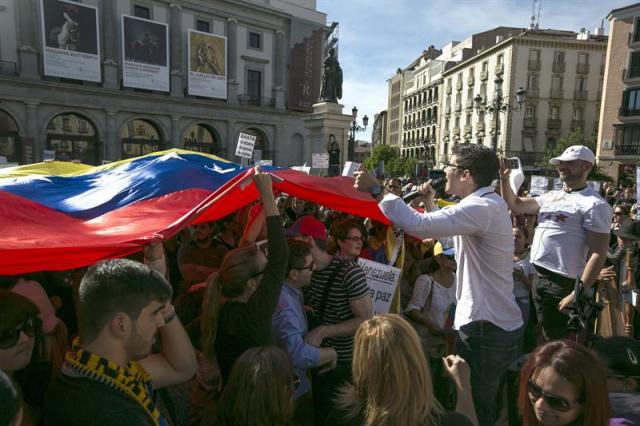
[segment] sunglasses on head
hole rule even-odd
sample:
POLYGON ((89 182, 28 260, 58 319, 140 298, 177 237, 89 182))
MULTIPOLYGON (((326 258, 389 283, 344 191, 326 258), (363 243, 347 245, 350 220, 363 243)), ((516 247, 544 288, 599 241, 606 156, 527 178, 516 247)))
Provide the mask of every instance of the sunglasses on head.
POLYGON ((22 323, 19 327, 6 330, 0 330, 0 349, 7 349, 16 345, 20 339, 20 335, 23 331, 28 337, 34 337, 41 325, 40 319, 31 317, 22 323))
POLYGON ((565 412, 569 411, 581 403, 578 402, 574 403, 570 403, 567 399, 544 392, 539 386, 534 383, 532 379, 529 379, 527 388, 529 395, 537 401, 542 397, 546 402, 553 410, 561 412, 565 412))

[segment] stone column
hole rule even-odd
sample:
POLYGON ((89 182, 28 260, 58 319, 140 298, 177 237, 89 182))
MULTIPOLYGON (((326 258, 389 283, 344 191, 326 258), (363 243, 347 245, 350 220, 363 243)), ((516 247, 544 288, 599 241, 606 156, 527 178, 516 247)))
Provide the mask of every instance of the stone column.
MULTIPOLYGON (((17 4, 19 30, 18 35, 18 52, 20 77, 31 79, 40 79, 38 63, 38 42, 36 38, 39 33, 38 29, 40 25, 37 12, 38 2, 35 0, 21 0, 14 3, 17 4)), ((42 152, 38 153, 36 158, 41 158, 42 152)))
POLYGON ((106 110, 106 131, 105 136, 104 159, 110 161, 116 161, 120 159, 121 155, 121 147, 116 120, 117 112, 116 110, 106 110))
MULTIPOLYGON (((103 87, 111 89, 118 89, 120 85, 118 73, 118 59, 117 54, 118 50, 116 46, 120 29, 119 23, 115 8, 115 2, 112 0, 101 0, 98 10, 101 15, 101 25, 100 29, 101 35, 101 46, 102 54, 104 59, 103 64, 103 87)), ((112 158, 104 158, 110 160, 112 158)))
POLYGON ((39 102, 31 101, 25 101, 26 111, 26 132, 27 137, 31 138, 33 142, 33 149, 34 151, 33 156, 34 162, 39 162, 43 161, 43 152, 45 148, 45 143, 39 136, 38 108, 39 102))
POLYGON ((175 115, 171 117, 171 139, 167 145, 166 149, 175 148, 182 148, 181 137, 179 126, 181 117, 175 115))
POLYGON ((227 121, 227 137, 225 143, 225 148, 224 150, 226 154, 225 158, 230 161, 235 161, 235 152, 237 140, 234 140, 236 132, 236 122, 232 121, 227 121))
POLYGON ((228 64, 227 68, 228 80, 228 85, 227 102, 231 104, 238 104, 238 65, 237 26, 237 20, 233 18, 227 18, 227 58, 228 64))
POLYGON ((284 86, 285 88, 286 65, 286 44, 285 33, 282 31, 275 31, 276 39, 274 55, 275 57, 274 78, 274 87, 273 91, 275 99, 275 105, 276 109, 283 110, 285 109, 285 99, 284 95, 285 93, 284 86))
MULTIPOLYGON (((171 3, 170 6, 171 11, 170 20, 170 47, 171 69, 170 75, 171 85, 171 96, 176 97, 184 97, 183 76, 182 68, 183 56, 183 44, 182 24, 181 13, 182 7, 175 3, 171 3)), ((172 143, 176 143, 174 140, 172 143)))

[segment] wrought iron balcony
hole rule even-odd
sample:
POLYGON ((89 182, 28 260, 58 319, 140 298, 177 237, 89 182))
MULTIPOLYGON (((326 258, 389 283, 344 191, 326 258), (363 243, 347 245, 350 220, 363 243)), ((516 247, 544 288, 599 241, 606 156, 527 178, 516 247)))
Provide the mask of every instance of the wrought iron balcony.
POLYGON ((533 71, 539 71, 541 67, 541 62, 539 59, 535 60, 531 60, 531 58, 528 62, 528 70, 533 71))
POLYGON ((566 64, 563 62, 554 62, 552 65, 552 72, 557 73, 563 73, 565 72, 566 64))
POLYGON ((6 61, 0 61, 0 74, 11 75, 18 75, 17 64, 16 62, 6 61))

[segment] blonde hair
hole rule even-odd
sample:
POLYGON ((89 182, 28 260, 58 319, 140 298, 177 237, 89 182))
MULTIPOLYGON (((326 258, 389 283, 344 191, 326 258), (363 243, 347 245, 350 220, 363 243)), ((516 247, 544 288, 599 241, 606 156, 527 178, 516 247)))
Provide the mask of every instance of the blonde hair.
POLYGON ((207 280, 207 287, 203 302, 200 322, 201 334, 200 344, 202 352, 212 360, 215 356, 215 342, 217 331, 219 313, 223 297, 232 298, 242 294, 249 279, 255 277, 259 273, 257 260, 258 250, 255 244, 247 247, 237 248, 227 253, 218 272, 212 274, 207 280))
POLYGON ((291 359, 287 353, 279 348, 270 346, 252 348, 244 352, 236 361, 217 405, 216 424, 231 425, 282 426, 289 425, 293 410, 293 381, 294 377, 291 359))
POLYGON ((353 363, 353 384, 343 387, 337 403, 353 417, 361 412, 364 420, 363 426, 407 426, 436 424, 443 411, 435 397, 429 368, 417 333, 409 323, 398 315, 385 314, 377 315, 361 324, 355 335, 353 363))

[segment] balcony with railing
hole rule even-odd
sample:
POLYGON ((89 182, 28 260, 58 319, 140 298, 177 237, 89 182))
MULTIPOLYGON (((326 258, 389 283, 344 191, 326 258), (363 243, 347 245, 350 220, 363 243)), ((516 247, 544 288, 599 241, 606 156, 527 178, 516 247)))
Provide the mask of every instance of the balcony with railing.
POLYGON ((477 134, 485 131, 485 123, 483 122, 478 122, 476 125, 476 132, 477 134))
POLYGON ((619 116, 621 117, 625 117, 636 116, 640 115, 640 109, 631 109, 627 107, 621 107, 619 110, 619 116))
POLYGON ((576 69, 576 73, 579 74, 588 74, 590 69, 590 67, 588 63, 578 63, 576 69))
POLYGON ((451 113, 451 107, 452 106, 448 105, 446 107, 445 105, 445 109, 444 113, 447 115, 450 115, 451 113))
POLYGON ((498 75, 503 74, 504 70, 504 65, 501 63, 497 63, 499 64, 496 64, 494 69, 494 73, 498 75))
POLYGON ((455 136, 459 136, 460 134, 460 129, 461 128, 457 127, 453 129, 453 135, 455 136))
POLYGON ((482 70, 480 73, 480 79, 481 81, 485 81, 488 80, 488 76, 489 74, 487 70, 482 70))
POLYGON ((557 73, 563 73, 565 72, 566 64, 563 62, 554 62, 552 65, 552 72, 557 73))
POLYGON ((445 91, 446 94, 451 94, 452 92, 452 87, 451 85, 447 85, 445 91))
POLYGON ((0 74, 11 75, 18 75, 17 63, 10 61, 0 61, 0 74))
POLYGON ((474 103, 473 99, 467 99, 465 103, 465 108, 468 110, 472 110, 474 107, 474 103))
POLYGON ((457 91, 461 91, 463 86, 462 81, 463 80, 457 80, 456 85, 456 89, 457 91))
POLYGON ((637 142, 627 143, 616 142, 614 145, 614 149, 615 155, 629 155, 636 156, 640 155, 640 143, 637 142))
POLYGON ((640 78, 640 66, 633 66, 631 67, 623 70, 623 80, 628 80, 640 78))
POLYGON ((531 88, 527 88, 526 93, 526 97, 529 98, 535 98, 539 97, 539 87, 535 87, 531 88))
POLYGON ((547 129, 552 130, 556 130, 561 128, 561 120, 559 119, 555 119, 549 118, 547 121, 547 129))
POLYGON ((551 88, 550 93, 550 98, 555 99, 562 99, 563 97, 563 90, 561 89, 555 88, 551 88))
POLYGON ((459 102, 455 104, 455 109, 453 109, 457 112, 460 112, 462 108, 461 103, 459 102))
POLYGON ((536 129, 537 127, 537 119, 535 118, 531 118, 525 117, 523 124, 523 127, 526 129, 536 129))
POLYGON ((588 92, 585 90, 575 90, 574 93, 574 100, 578 100, 582 101, 587 100, 588 96, 588 92))
POLYGON ((265 106, 270 107, 275 105, 275 98, 271 97, 255 97, 248 94, 239 94, 238 97, 238 102, 242 105, 265 106))
POLYGON ((471 136, 472 132, 472 126, 468 124, 466 125, 464 125, 464 131, 465 137, 467 137, 471 136))
POLYGON ((469 86, 473 86, 475 84, 475 80, 473 75, 469 75, 467 78, 467 85, 469 86))
POLYGON ((539 71, 541 68, 541 62, 539 59, 535 59, 535 60, 530 59, 528 62, 528 70, 533 71, 539 71))

